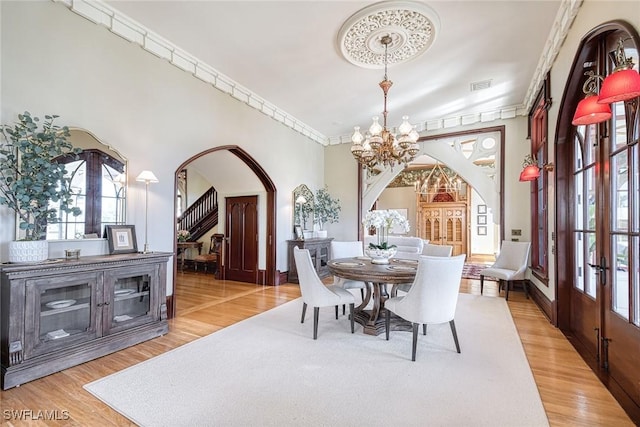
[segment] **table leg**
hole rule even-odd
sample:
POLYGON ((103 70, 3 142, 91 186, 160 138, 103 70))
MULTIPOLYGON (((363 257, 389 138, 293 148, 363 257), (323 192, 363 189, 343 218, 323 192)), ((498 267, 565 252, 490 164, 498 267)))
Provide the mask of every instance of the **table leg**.
MULTIPOLYGON (((367 292, 362 304, 355 309, 354 320, 363 326, 363 333, 371 335, 379 335, 385 332, 384 303, 389 297, 387 290, 387 283, 382 283, 367 282, 367 292), (364 310, 371 300, 371 296, 373 296, 373 304, 371 310, 364 310)), ((411 330, 411 324, 394 315, 391 319, 391 330, 411 330)))

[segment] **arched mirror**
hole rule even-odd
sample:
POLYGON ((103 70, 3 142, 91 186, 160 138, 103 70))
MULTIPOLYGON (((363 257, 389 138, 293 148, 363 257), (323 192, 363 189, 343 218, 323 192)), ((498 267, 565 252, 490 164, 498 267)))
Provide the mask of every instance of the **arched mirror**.
POLYGON ((294 216, 294 221, 293 219, 294 226, 301 226, 303 230, 311 230, 313 227, 313 215, 314 197, 313 193, 305 184, 301 184, 293 190, 294 216))
POLYGON ((105 226, 122 224, 126 223, 126 199, 127 177, 126 171, 127 161, 120 153, 102 142, 88 131, 76 128, 70 128, 70 135, 67 140, 74 146, 84 150, 77 156, 69 157, 57 160, 66 166, 67 174, 71 179, 71 186, 75 194, 75 205, 81 209, 82 214, 78 216, 62 213, 60 222, 47 225, 46 240, 53 240, 89 238, 98 238, 102 236, 105 226))

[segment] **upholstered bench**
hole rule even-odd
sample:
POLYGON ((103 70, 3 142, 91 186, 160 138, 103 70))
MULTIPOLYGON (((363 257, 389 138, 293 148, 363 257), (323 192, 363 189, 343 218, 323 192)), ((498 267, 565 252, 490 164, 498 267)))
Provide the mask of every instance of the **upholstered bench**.
MULTIPOLYGON (((394 245, 398 248, 394 258, 417 259, 422 253, 425 240, 418 237, 400 236, 390 236, 386 239, 389 245, 394 245)), ((377 236, 365 236, 364 242, 366 248, 370 243, 377 244, 378 242, 377 236)))

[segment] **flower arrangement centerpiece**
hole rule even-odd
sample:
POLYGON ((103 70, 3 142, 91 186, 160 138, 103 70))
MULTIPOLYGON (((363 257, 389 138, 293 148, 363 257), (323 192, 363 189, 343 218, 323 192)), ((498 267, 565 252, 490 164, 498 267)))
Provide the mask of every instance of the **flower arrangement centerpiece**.
POLYGON ((407 219, 394 210, 376 210, 367 212, 362 224, 367 229, 376 229, 377 240, 377 244, 371 243, 365 249, 365 253, 372 258, 372 263, 381 264, 387 264, 396 251, 396 245, 389 245, 388 240, 389 231, 395 227, 401 227, 405 232, 409 232, 409 224, 407 219))
POLYGON ((191 236, 189 231, 187 230, 178 230, 177 233, 177 240, 180 242, 186 242, 191 236))

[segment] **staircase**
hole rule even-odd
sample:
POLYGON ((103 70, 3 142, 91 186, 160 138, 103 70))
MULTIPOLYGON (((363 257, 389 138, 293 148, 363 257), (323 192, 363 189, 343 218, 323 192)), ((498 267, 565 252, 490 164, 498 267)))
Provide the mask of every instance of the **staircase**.
POLYGON ((188 230, 191 236, 190 239, 195 241, 207 233, 210 229, 218 224, 218 207, 217 192, 213 186, 198 199, 187 208, 177 220, 177 225, 179 230, 188 230))

